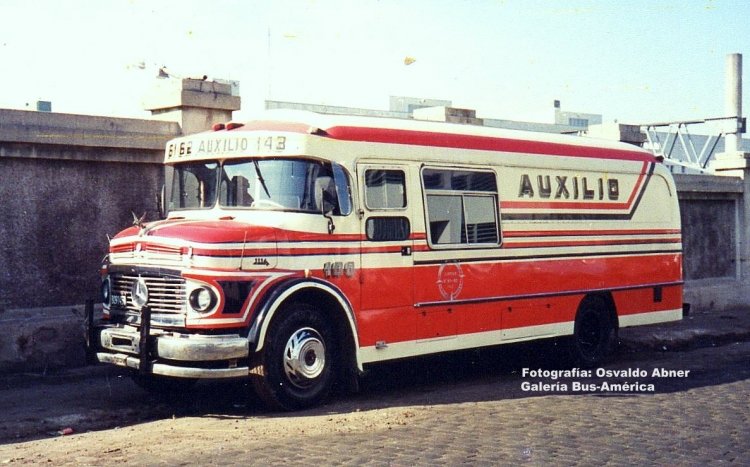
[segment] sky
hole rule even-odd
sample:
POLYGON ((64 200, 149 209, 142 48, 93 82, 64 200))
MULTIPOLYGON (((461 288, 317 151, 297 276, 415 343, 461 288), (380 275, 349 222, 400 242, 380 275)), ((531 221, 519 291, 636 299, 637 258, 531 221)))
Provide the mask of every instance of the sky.
POLYGON ((37 100, 51 101, 54 112, 144 118, 143 98, 155 83, 158 67, 166 66, 173 76, 218 78, 239 81, 243 109, 234 116, 239 120, 263 109, 264 99, 388 110, 390 95, 451 100, 455 107, 476 109, 479 117, 553 122, 553 100, 561 100, 563 110, 603 114, 605 122, 643 123, 723 117, 726 54, 744 53, 745 112, 750 113, 750 0, 630 0, 626 1, 542 0, 201 0, 0 0, 0 108, 35 110, 37 100))

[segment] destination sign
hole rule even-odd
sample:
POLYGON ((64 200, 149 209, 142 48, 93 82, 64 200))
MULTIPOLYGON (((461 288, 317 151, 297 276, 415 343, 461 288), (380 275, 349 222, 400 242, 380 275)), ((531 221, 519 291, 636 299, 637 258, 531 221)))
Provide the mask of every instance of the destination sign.
POLYGON ((520 185, 518 193, 519 198, 528 197, 552 198, 554 193, 554 199, 592 200, 596 199, 601 200, 607 199, 611 201, 617 201, 620 196, 619 180, 615 178, 606 179, 601 177, 594 178, 586 176, 573 176, 553 175, 540 175, 536 175, 536 183, 532 183, 532 177, 528 174, 522 174, 520 178, 520 185))
POLYGON ((197 135, 192 137, 178 138, 167 143, 165 154, 165 162, 169 163, 184 160, 212 158, 211 159, 243 156, 294 153, 299 153, 300 144, 299 137, 295 135, 254 135, 250 134, 246 135, 227 134, 197 135))

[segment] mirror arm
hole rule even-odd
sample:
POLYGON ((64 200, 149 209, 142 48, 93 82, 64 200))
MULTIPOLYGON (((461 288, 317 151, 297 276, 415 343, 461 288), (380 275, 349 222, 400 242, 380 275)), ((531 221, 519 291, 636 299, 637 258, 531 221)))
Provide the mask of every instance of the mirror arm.
POLYGON ((321 212, 322 216, 328 220, 328 224, 327 229, 329 235, 332 235, 335 229, 335 226, 332 215, 333 210, 326 212, 325 207, 325 202, 323 201, 325 197, 325 191, 323 188, 321 199, 321 212))

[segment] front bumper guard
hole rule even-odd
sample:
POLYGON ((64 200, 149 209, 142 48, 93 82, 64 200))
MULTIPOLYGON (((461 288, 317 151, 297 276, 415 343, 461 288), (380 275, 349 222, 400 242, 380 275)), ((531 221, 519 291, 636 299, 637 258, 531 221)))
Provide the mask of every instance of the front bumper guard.
MULTIPOLYGON (((185 367, 159 363, 150 363, 149 368, 151 374, 173 377, 186 378, 235 378, 248 376, 249 372, 249 367, 222 368, 220 369, 211 368, 185 367)), ((117 366, 129 368, 139 371, 141 370, 140 358, 135 356, 119 353, 96 352, 97 362, 113 364, 117 366)))
POLYGON ((95 361, 133 369, 142 373, 185 378, 231 378, 247 376, 249 372, 248 366, 238 366, 237 362, 241 360, 246 361, 249 354, 248 339, 237 335, 198 335, 147 329, 124 325, 102 325, 94 327, 96 331, 91 334, 91 342, 95 348, 90 353, 95 361), (190 366, 189 362, 226 362, 226 368, 208 368, 197 366, 190 366))

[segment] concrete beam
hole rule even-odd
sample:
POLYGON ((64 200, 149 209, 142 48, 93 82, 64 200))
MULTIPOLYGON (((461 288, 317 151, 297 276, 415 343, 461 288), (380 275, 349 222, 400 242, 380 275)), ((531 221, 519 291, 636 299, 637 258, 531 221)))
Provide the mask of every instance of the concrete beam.
POLYGON ((98 147, 80 147, 52 144, 43 145, 39 144, 0 142, 0 161, 4 159, 37 159, 98 162, 113 162, 135 164, 152 164, 161 166, 164 159, 164 148, 146 150, 142 149, 98 147))
POLYGON ((703 199, 717 196, 722 198, 735 197, 741 196, 744 193, 745 185, 743 181, 740 177, 718 177, 714 175, 684 174, 673 174, 680 199, 697 196, 703 199))
POLYGON ((58 145, 97 148, 117 148, 164 151, 166 141, 180 134, 180 127, 172 122, 67 114, 0 109, 0 142, 45 145, 58 145))

